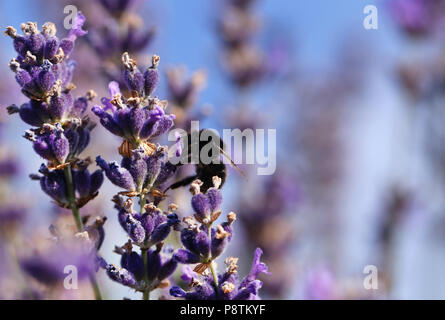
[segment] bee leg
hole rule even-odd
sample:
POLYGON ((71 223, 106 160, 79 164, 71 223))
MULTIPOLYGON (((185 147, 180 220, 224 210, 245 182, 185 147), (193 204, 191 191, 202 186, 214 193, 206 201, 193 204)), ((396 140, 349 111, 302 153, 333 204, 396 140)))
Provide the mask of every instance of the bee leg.
POLYGON ((171 185, 165 190, 164 189, 164 193, 170 189, 175 189, 180 187, 189 185, 191 183, 196 179, 197 179, 197 175, 192 175, 194 176, 190 176, 183 179, 174 183, 171 185))

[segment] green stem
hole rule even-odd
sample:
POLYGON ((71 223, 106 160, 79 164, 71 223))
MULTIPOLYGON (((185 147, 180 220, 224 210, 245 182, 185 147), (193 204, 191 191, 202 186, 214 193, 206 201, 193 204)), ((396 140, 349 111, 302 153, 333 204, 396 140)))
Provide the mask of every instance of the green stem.
POLYGON ((89 279, 94 293, 95 299, 96 300, 102 300, 102 295, 96 278, 95 274, 92 274, 89 279))
MULTIPOLYGON (((217 292, 219 284, 218 281, 217 273, 216 272, 213 261, 211 256, 209 257, 210 263, 209 267, 212 274, 212 275, 214 282, 215 287, 217 292)), ((208 226, 207 224, 208 238, 211 239, 211 228, 212 224, 210 223, 208 226)), ((210 255, 211 255, 210 251, 209 254, 210 255)))
MULTIPOLYGON (((80 214, 79 209, 77 206, 76 202, 74 186, 71 170, 71 165, 67 165, 64 169, 64 173, 66 182, 68 199, 70 208, 72 212, 76 225, 78 232, 83 232, 83 223, 80 214)), ((96 300, 102 300, 101 292, 97 282, 95 274, 91 274, 89 278, 94 294, 96 300)))
MULTIPOLYGON (((145 273, 144 274, 144 281, 146 286, 148 286, 149 281, 147 272, 148 256, 147 254, 148 248, 141 248, 141 252, 144 266, 145 273)), ((139 205, 140 203, 140 211, 141 217, 145 212, 145 208, 146 199, 144 195, 140 193, 139 199, 140 197, 139 205)), ((150 292, 146 287, 143 292, 143 300, 149 300, 150 298, 150 292)))
POLYGON ((140 200, 140 213, 142 216, 145 212, 145 208, 144 208, 146 203, 146 199, 145 195, 142 194, 139 196, 140 200))
POLYGON ((219 283, 218 284, 218 279, 214 265, 213 261, 211 261, 209 267, 212 274, 212 275, 216 289, 218 289, 219 283))
MULTIPOLYGON (((145 271, 144 278, 145 285, 147 288, 148 284, 148 275, 146 269, 147 271, 147 260, 148 256, 147 253, 148 249, 146 248, 142 249, 141 248, 141 252, 144 266, 145 271)), ((144 289, 143 294, 143 300, 149 300, 150 298, 150 292, 148 289, 144 289)))
POLYGON ((83 231, 83 225, 82 220, 80 216, 79 210, 76 204, 75 194, 73 180, 71 170, 71 165, 69 165, 64 168, 65 179, 66 181, 67 190, 69 205, 73 215, 76 225, 78 231, 81 232, 83 231))

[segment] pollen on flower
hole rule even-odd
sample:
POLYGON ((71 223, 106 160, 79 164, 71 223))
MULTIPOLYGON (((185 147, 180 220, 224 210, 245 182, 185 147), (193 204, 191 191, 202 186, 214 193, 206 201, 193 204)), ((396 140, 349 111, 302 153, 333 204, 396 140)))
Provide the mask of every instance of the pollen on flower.
POLYGON ((231 234, 229 232, 225 231, 223 227, 220 225, 218 225, 217 228, 216 237, 215 235, 216 239, 220 240, 230 236, 231 234))
POLYGON ((85 97, 88 101, 92 101, 93 99, 97 97, 97 93, 93 90, 88 90, 85 97))
POLYGON ((190 186, 190 189, 189 189, 192 195, 195 195, 200 193, 200 188, 203 184, 203 182, 201 180, 197 179, 193 181, 190 186))
POLYGON ((17 73, 20 68, 20 64, 17 60, 16 58, 12 58, 10 62, 9 63, 9 68, 15 73, 17 73))
POLYGON ((89 240, 89 235, 87 231, 83 231, 85 232, 79 232, 75 234, 75 238, 83 241, 89 241, 90 239, 89 240))
POLYGON ((160 60, 160 57, 158 55, 154 54, 152 57, 152 68, 157 68, 159 64, 160 60))
POLYGON ((193 287, 191 288, 201 286, 202 284, 198 279, 192 278, 192 279, 190 283, 190 287, 193 287))
MULTIPOLYGON (((9 64, 22 93, 28 99, 25 103, 8 107, 8 113, 17 113, 31 128, 25 132, 25 137, 32 142, 33 149, 45 161, 38 173, 29 177, 40 182, 40 187, 59 207, 72 210, 75 223, 69 223, 70 239, 89 250, 82 260, 93 259, 92 265, 87 268, 87 278, 91 280, 96 298, 100 299, 100 290, 94 287, 95 273, 103 268, 110 279, 143 294, 145 300, 152 290, 173 286, 170 294, 175 297, 189 299, 245 299, 258 298, 258 290, 261 285, 253 276, 265 267, 256 257, 254 271, 244 280, 237 279, 238 258, 227 258, 227 273, 217 273, 216 260, 222 256, 233 235, 232 223, 237 219, 232 211, 227 216, 227 221, 216 222, 221 214, 223 179, 213 173, 207 175, 212 178, 210 186, 198 179, 200 167, 196 167, 196 175, 186 178, 183 188, 190 184, 192 214, 185 218, 178 210, 184 203, 162 203, 166 197, 178 200, 176 190, 168 184, 188 172, 170 161, 168 148, 159 144, 166 140, 165 135, 175 124, 177 115, 167 113, 168 101, 153 96, 159 82, 160 74, 158 68, 161 58, 155 54, 151 56, 151 66, 142 70, 136 61, 150 35, 139 33, 134 30, 140 20, 130 18, 125 9, 132 1, 103 0, 101 4, 109 7, 111 20, 120 16, 117 27, 98 33, 96 23, 89 24, 88 44, 103 42, 95 51, 102 51, 94 61, 100 62, 103 72, 107 67, 108 94, 100 100, 101 105, 88 106, 98 95, 91 89, 79 97, 73 97, 73 75, 77 63, 73 59, 76 39, 88 33, 82 28, 87 18, 79 12, 65 38, 58 38, 56 24, 49 22, 38 26, 36 22, 21 23, 21 31, 11 26, 6 28, 5 35, 11 38, 16 55, 9 64), (105 236, 103 225, 107 219, 97 214, 102 208, 79 210, 97 195, 105 177, 120 189, 112 199, 119 223, 129 240, 114 248, 121 262, 117 265, 107 263, 98 252, 105 236), (96 153, 96 171, 90 172, 91 159, 81 154, 93 138, 89 135, 95 124, 88 118, 90 109, 106 130, 123 141, 118 150, 121 157, 108 162, 96 153), (189 266, 188 274, 181 278, 194 289, 188 292, 174 285, 172 276, 180 264, 195 266, 196 275, 189 266), (183 247, 173 248, 166 244, 175 231, 183 247), (125 19, 130 19, 126 28, 121 25, 125 19)), ((196 102, 195 96, 205 82, 206 72, 198 71, 187 82, 179 81, 173 99, 169 98, 173 106, 190 106, 196 102)), ((87 64, 92 70, 82 71, 84 78, 78 84, 81 89, 98 78, 86 79, 94 73, 93 65, 87 64)), ((49 229, 54 241, 58 241, 61 234, 54 227, 49 229)), ((72 255, 70 250, 64 250, 64 257, 72 255)), ((58 265, 46 274, 60 269, 58 265)), ((183 142, 176 135, 177 143, 183 142)))
POLYGON ((37 22, 28 22, 26 23, 22 23, 20 27, 21 27, 22 32, 26 35, 29 35, 38 33, 39 31, 37 27, 37 22))
POLYGON ((225 281, 227 282, 224 282, 221 288, 224 293, 226 294, 230 293, 235 289, 235 285, 233 283, 229 282, 225 281))
POLYGON ((35 55, 34 55, 29 51, 27 51, 26 54, 24 61, 23 59, 24 63, 28 64, 32 64, 36 63, 37 59, 35 55))
POLYGON ((199 225, 195 218, 191 216, 186 216, 188 217, 184 217, 183 220, 184 224, 186 224, 189 229, 194 230, 199 230, 199 225))
POLYGON ((7 36, 9 36, 14 39, 17 37, 17 31, 14 27, 10 26, 8 26, 7 28, 6 26, 6 31, 3 33, 7 36))
POLYGON ((213 176, 212 179, 213 184, 216 189, 218 189, 220 186, 222 182, 222 179, 221 178, 217 176, 213 176))
POLYGON ((128 52, 126 52, 122 54, 122 62, 125 68, 131 71, 134 71, 137 65, 135 60, 131 59, 128 52))
POLYGON ((176 204, 174 203, 172 203, 168 205, 168 210, 171 211, 175 211, 180 207, 176 204))
POLYGON ((226 272, 230 274, 234 274, 237 273, 238 265, 237 265, 239 258, 230 256, 224 260, 224 264, 225 263, 227 267, 226 272))
POLYGON ((57 32, 57 29, 54 23, 50 22, 46 22, 42 27, 42 33, 45 34, 52 36, 55 36, 57 32))
POLYGON ((123 205, 126 210, 131 212, 133 211, 133 207, 134 201, 132 198, 128 198, 124 203, 123 205))
POLYGON ((120 93, 116 93, 112 98, 110 102, 113 105, 119 108, 123 108, 124 106, 121 94, 120 93))
POLYGON ((60 46, 57 52, 54 56, 52 60, 53 61, 56 63, 61 63, 65 56, 65 54, 62 48, 60 46))
POLYGON ((126 251, 127 253, 131 253, 133 248, 133 246, 131 240, 128 240, 122 247, 122 249, 126 251))
POLYGON ((235 221, 236 221, 236 214, 233 212, 229 212, 227 215, 228 222, 231 224, 235 221))

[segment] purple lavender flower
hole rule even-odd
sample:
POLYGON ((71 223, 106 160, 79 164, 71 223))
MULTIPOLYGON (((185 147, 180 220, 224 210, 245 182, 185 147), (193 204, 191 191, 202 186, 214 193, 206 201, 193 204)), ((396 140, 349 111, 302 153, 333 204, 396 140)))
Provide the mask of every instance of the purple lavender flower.
MULTIPOLYGON (((144 75, 137 69, 135 62, 128 57, 128 54, 124 54, 124 63, 125 67, 124 76, 125 82, 133 96, 127 99, 121 93, 117 82, 111 82, 109 85, 110 99, 106 98, 102 98, 103 107, 96 105, 91 109, 100 119, 101 124, 110 132, 127 140, 135 148, 143 141, 150 140, 167 132, 173 125, 174 115, 165 113, 166 103, 156 98, 151 98, 150 95, 157 83, 157 77, 153 76, 155 68, 147 70, 144 75)), ((158 59, 153 58, 154 64, 157 63, 158 59)))
POLYGON ((60 39, 56 37, 56 29, 54 23, 48 23, 44 24, 41 32, 37 27, 36 23, 29 22, 21 25, 23 35, 17 34, 17 30, 11 26, 7 28, 5 34, 11 37, 18 56, 10 61, 10 66, 11 70, 16 73, 16 79, 22 89, 23 94, 33 100, 44 101, 53 95, 58 92, 66 90, 71 81, 74 64, 68 58, 73 49, 75 40, 79 36, 83 36, 86 32, 81 29, 85 19, 80 12, 74 22, 74 26, 71 30, 67 38, 60 39))
POLYGON ((42 164, 42 165, 39 171, 42 175, 42 176, 37 175, 32 177, 35 179, 38 179, 40 182, 41 189, 54 200, 62 207, 69 207, 69 201, 67 197, 67 191, 65 179, 64 172, 60 170, 49 170, 48 167, 42 164))
POLYGON ((64 163, 69 153, 69 142, 65 135, 62 127, 58 124, 54 126, 46 124, 41 131, 36 134, 30 130, 26 132, 25 137, 29 140, 33 142, 33 147, 35 152, 43 158, 47 160, 55 166, 64 163))
MULTIPOLYGON (((86 166, 81 165, 75 169, 71 169, 71 173, 73 177, 73 182, 76 193, 76 206, 81 207, 97 196, 99 189, 103 182, 103 175, 100 169, 91 174, 86 168, 86 166)), ((43 175, 32 175, 32 178, 40 181, 40 185, 43 191, 59 204, 61 207, 68 208, 70 205, 64 171, 62 170, 51 170, 45 165, 43 163, 39 171, 43 175)))
POLYGON ((187 292, 177 286, 173 286, 170 290, 170 294, 175 297, 185 298, 187 300, 255 300, 259 299, 258 292, 262 286, 262 282, 257 279, 260 273, 270 274, 267 269, 266 265, 259 260, 262 254, 261 248, 256 248, 253 264, 249 275, 244 278, 240 281, 238 277, 237 268, 238 258, 231 257, 225 260, 227 267, 225 273, 217 275, 218 284, 215 284, 215 279, 207 273, 201 277, 198 274, 188 271, 181 277, 185 280, 189 280, 191 291, 187 292))
POLYGON ((36 128, 26 131, 25 138, 32 140, 34 152, 49 162, 40 168, 41 175, 31 175, 32 178, 40 181, 41 189, 61 207, 71 209, 79 233, 88 230, 92 235, 95 241, 89 241, 89 250, 78 252, 74 249, 59 247, 48 253, 23 259, 22 266, 25 271, 47 284, 51 284, 59 280, 63 274, 60 263, 75 264, 80 275, 87 274, 92 282, 96 297, 100 300, 100 293, 95 282, 93 272, 97 267, 97 251, 104 240, 103 222, 99 221, 93 226, 84 227, 79 208, 95 197, 103 181, 102 169, 91 174, 87 169, 90 161, 78 159, 90 142, 90 132, 95 126, 84 116, 89 101, 95 97, 94 91, 89 91, 86 96, 74 99, 70 92, 75 87, 71 82, 75 62, 69 59, 77 38, 86 34, 82 27, 85 22, 84 16, 79 12, 67 37, 62 39, 56 38, 56 29, 53 23, 44 24, 41 31, 37 28, 37 24, 30 22, 20 25, 24 35, 18 35, 16 29, 8 26, 5 33, 12 38, 17 57, 11 60, 10 67, 16 75, 16 80, 20 86, 22 93, 31 100, 20 107, 13 105, 8 108, 8 114, 18 113, 23 121, 36 128), (92 266, 87 262, 91 256, 95 262, 92 266))
POLYGON ((118 211, 118 219, 120 224, 133 242, 141 246, 149 248, 151 246, 156 245, 164 241, 168 236, 173 228, 179 223, 178 216, 174 213, 165 213, 151 203, 145 206, 145 212, 142 214, 138 213, 133 210, 133 199, 128 199, 125 203, 120 196, 116 196, 113 201, 115 202, 115 207, 118 211))
POLYGON ((132 250, 131 242, 129 242, 120 248, 116 248, 116 252, 122 255, 121 258, 121 268, 114 265, 107 265, 106 268, 108 276, 113 280, 139 291, 153 290, 157 288, 163 288, 169 285, 168 277, 172 275, 176 269, 177 265, 176 261, 162 252, 162 245, 158 245, 155 249, 147 249, 147 258, 145 266, 144 264, 143 257, 132 250))
POLYGON ((195 213, 194 218, 190 217, 183 220, 185 224, 181 232, 181 241, 185 249, 181 249, 176 252, 174 256, 177 261, 182 263, 189 264, 199 263, 208 264, 222 254, 232 236, 232 224, 236 219, 236 215, 232 212, 227 215, 227 221, 216 227, 208 227, 218 218, 221 213, 220 207, 222 200, 221 192, 218 188, 218 182, 204 194, 200 193, 199 188, 201 182, 198 180, 192 183, 191 188, 193 195, 191 203, 195 213))
POLYGON ((232 236, 232 224, 236 217, 234 213, 229 213, 227 217, 227 221, 210 230, 210 238, 204 225, 199 226, 192 219, 186 219, 187 226, 181 231, 181 241, 185 249, 178 250, 175 254, 176 259, 180 262, 185 264, 204 263, 208 263, 216 258, 223 253, 232 236))
POLYGON ((200 186, 203 184, 198 182, 193 184, 191 189, 193 194, 191 202, 192 207, 195 212, 195 216, 200 222, 204 223, 208 223, 213 215, 217 214, 220 209, 222 201, 222 192, 218 189, 219 185, 208 189, 205 194, 200 192, 200 186))
POLYGON ((72 121, 65 130, 58 122, 54 125, 48 124, 44 124, 41 129, 30 130, 26 131, 25 138, 33 142, 34 151, 49 162, 50 166, 54 167, 65 164, 77 159, 80 154, 88 146, 90 139, 90 131, 94 128, 94 124, 91 124, 87 121, 80 122, 72 121))
POLYGON ((123 285, 125 286, 134 287, 136 284, 136 279, 135 279, 133 274, 132 274, 127 270, 123 268, 120 268, 114 265, 108 265, 107 264, 106 269, 107 274, 111 280, 118 282, 123 285))
POLYGON ((79 119, 83 118, 88 105, 88 101, 94 99, 94 92, 90 91, 86 96, 80 97, 73 101, 72 94, 56 91, 53 96, 49 97, 47 101, 31 100, 18 107, 14 105, 8 107, 8 111, 10 114, 19 113, 20 118, 26 123, 35 127, 41 127, 46 123, 54 124, 58 122, 63 124, 68 123, 73 119, 79 119))
POLYGON ((290 284, 289 279, 292 279, 292 261, 288 256, 297 235, 293 226, 292 217, 296 211, 301 199, 301 191, 297 181, 290 172, 279 171, 261 182, 254 193, 257 197, 257 201, 251 201, 250 195, 242 196, 237 205, 238 210, 242 210, 243 214, 240 217, 241 225, 245 233, 246 238, 251 245, 250 248, 246 248, 247 252, 258 245, 264 250, 264 256, 269 266, 274 273, 274 277, 270 277, 265 279, 262 291, 270 297, 277 298, 283 297, 290 284))
POLYGON ((117 186, 122 188, 130 192, 136 192, 140 193, 147 189, 151 189, 161 171, 162 166, 166 164, 166 153, 165 148, 160 147, 151 155, 147 155, 142 147, 137 148, 139 149, 133 150, 132 158, 123 158, 120 166, 116 162, 106 163, 99 155, 96 160, 97 164, 103 170, 110 181, 117 186))

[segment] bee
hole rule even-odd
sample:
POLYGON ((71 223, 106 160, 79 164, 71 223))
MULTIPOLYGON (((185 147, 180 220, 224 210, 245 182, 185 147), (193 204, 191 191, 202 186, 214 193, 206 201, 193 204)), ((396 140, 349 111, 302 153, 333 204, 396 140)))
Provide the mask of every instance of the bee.
MULTIPOLYGON (((238 171, 243 178, 247 180, 245 175, 233 161, 224 151, 225 144, 219 136, 217 138, 212 138, 210 142, 206 141, 201 141, 199 138, 201 134, 206 129, 201 129, 197 135, 198 139, 192 139, 192 132, 188 133, 187 140, 188 145, 186 151, 187 163, 191 163, 191 159, 195 158, 199 161, 195 165, 195 174, 184 178, 174 183, 167 188, 164 193, 170 189, 176 189, 190 184, 197 179, 201 180, 203 184, 200 189, 204 194, 209 188, 213 187, 213 177, 218 176, 221 180, 220 188, 224 185, 227 175, 227 165, 221 161, 220 156, 222 155, 227 158, 233 168, 238 171), (212 150, 211 159, 208 164, 202 163, 199 155, 204 147, 208 148, 212 150), (199 151, 198 157, 192 155, 192 151, 196 150, 199 151), (215 149, 219 151, 215 154, 212 153, 215 149), (216 145, 215 144, 215 140, 220 142, 216 145), (210 147, 209 144, 214 143, 210 147)), ((180 163, 175 166, 179 167, 184 165, 180 163)))

